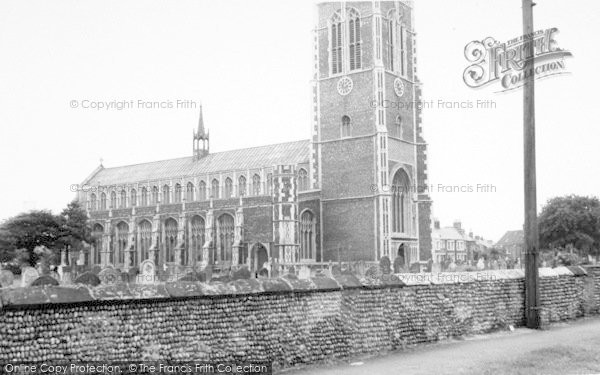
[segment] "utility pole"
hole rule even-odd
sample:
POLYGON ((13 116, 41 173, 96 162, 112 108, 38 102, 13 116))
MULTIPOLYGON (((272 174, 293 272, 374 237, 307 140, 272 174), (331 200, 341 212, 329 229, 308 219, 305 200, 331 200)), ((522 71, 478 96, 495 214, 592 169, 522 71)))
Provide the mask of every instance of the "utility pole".
POLYGON ((539 243, 539 237, 537 219, 536 174, 535 132, 534 59, 535 50, 533 40, 533 7, 535 3, 531 0, 522 0, 524 44, 525 65, 523 71, 526 77, 524 85, 524 99, 523 103, 524 113, 523 133, 524 137, 524 223, 525 256, 525 281, 526 323, 528 328, 536 329, 540 328, 539 278, 538 271, 539 243))

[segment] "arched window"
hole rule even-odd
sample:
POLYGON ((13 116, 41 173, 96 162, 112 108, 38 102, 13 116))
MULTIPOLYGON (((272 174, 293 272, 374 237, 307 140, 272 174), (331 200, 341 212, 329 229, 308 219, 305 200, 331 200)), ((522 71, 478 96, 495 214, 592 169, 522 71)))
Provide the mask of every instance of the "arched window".
POLYGON ((132 189, 130 193, 130 204, 133 208, 134 207, 137 205, 137 193, 135 189, 132 189))
POLYGON ((101 263, 101 254, 103 250, 103 241, 104 229, 101 224, 94 224, 92 231, 92 236, 94 251, 93 264, 100 265, 101 263))
MULTIPOLYGON (((117 225, 116 232, 116 248, 117 260, 118 264, 124 264, 124 254, 127 248, 128 241, 129 225, 125 222, 121 222, 117 225)), ((110 256, 110 263, 112 263, 112 253, 110 256)))
POLYGON ((159 188, 156 186, 155 185, 152 189, 151 204, 156 204, 158 203, 159 195, 159 188))
POLYGON ((215 199, 219 199, 220 195, 220 191, 219 182, 217 179, 213 179, 211 185, 211 197, 215 199))
POLYGON ((206 187, 206 183, 203 181, 202 180, 199 184, 199 192, 198 190, 199 195, 198 199, 201 201, 205 201, 207 198, 206 187))
POLYGON ((182 189, 180 184, 178 182, 175 186, 174 193, 174 203, 180 203, 182 199, 182 189))
POLYGON ((223 214, 218 218, 217 225, 217 238, 218 260, 223 261, 231 261, 232 257, 232 252, 234 237, 234 219, 231 215, 227 214, 223 214))
POLYGON ((97 199, 96 194, 92 193, 90 197, 90 202, 89 209, 92 210, 96 210, 97 206, 97 199))
POLYGON ((315 259, 315 222, 313 213, 307 210, 302 213, 300 221, 300 255, 301 259, 315 259))
POLYGON ((117 208, 117 196, 115 191, 112 191, 110 195, 110 208, 113 209, 117 208))
POLYGON ((391 10, 388 16, 389 19, 388 24, 388 39, 387 43, 388 51, 388 67, 391 71, 395 71, 395 61, 394 57, 396 52, 394 42, 395 44, 396 20, 396 15, 395 10, 391 10))
POLYGON ((193 258, 193 261, 203 261, 203 253, 202 249, 205 241, 205 222, 203 218, 199 216, 194 216, 191 221, 191 231, 190 242, 191 254, 193 258))
POLYGON ((176 220, 172 218, 168 218, 165 222, 165 241, 164 239, 165 247, 165 262, 175 262, 175 249, 177 242, 178 224, 176 220))
POLYGON ((333 16, 330 22, 331 26, 330 37, 331 65, 331 70, 332 74, 337 74, 343 72, 343 56, 342 35, 343 31, 341 17, 338 11, 333 16))
POLYGON ((361 68, 361 47, 360 24, 360 17, 357 11, 351 8, 348 15, 349 31, 349 48, 350 70, 355 70, 361 68))
POLYGON ((246 195, 247 185, 246 179, 244 176, 240 176, 238 180, 238 195, 240 196, 244 196, 246 195))
POLYGON ((408 36, 405 25, 402 22, 395 10, 391 10, 388 14, 388 39, 387 43, 388 47, 388 68, 392 71, 399 71, 400 75, 406 76, 407 70, 407 42, 408 36))
POLYGON ((163 204, 167 204, 171 203, 170 188, 169 186, 165 184, 163 187, 163 198, 162 202, 163 204))
POLYGON ((302 168, 301 168, 298 173, 298 189, 299 191, 303 191, 308 190, 308 174, 306 170, 302 168))
POLYGON ((119 208, 125 208, 127 205, 127 194, 125 190, 121 190, 120 195, 119 204, 119 208))
POLYGON ((252 195, 257 196, 259 196, 261 192, 261 186, 260 188, 261 180, 260 175, 258 174, 254 174, 252 178, 252 195))
POLYGON ((107 198, 105 193, 103 192, 100 197, 100 210, 106 210, 107 206, 107 198))
POLYGON ((273 182, 272 174, 270 172, 268 175, 267 173, 267 178, 266 187, 267 195, 272 195, 273 187, 272 188, 273 182))
POLYGON ((342 118, 342 125, 341 129, 342 137, 350 137, 351 135, 351 121, 349 116, 345 115, 342 118))
POLYGON ((152 227, 151 223, 147 220, 143 220, 138 226, 138 240, 140 251, 141 261, 149 259, 149 251, 152 241, 152 227))
POLYGON ((393 232, 411 234, 412 201, 411 196, 410 181, 408 176, 404 170, 400 170, 394 175, 392 189, 392 214, 393 232))
POLYGON ((142 188, 141 197, 141 206, 147 206, 148 204, 148 192, 146 187, 144 187, 142 188))
POLYGON ((232 196, 233 187, 233 183, 231 179, 229 177, 225 179, 224 198, 231 198, 232 196))
POLYGON ((194 186, 192 182, 188 182, 187 186, 186 187, 186 201, 191 202, 195 200, 195 191, 194 186))
POLYGON ((395 122, 395 131, 396 135, 398 138, 402 138, 402 120, 401 116, 397 116, 395 122))

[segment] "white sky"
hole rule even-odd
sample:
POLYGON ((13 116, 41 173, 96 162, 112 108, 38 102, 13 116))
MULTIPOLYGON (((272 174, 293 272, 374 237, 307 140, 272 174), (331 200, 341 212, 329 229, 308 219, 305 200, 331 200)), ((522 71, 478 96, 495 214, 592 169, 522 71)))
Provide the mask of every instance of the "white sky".
MULTIPOLYGON (((126 100, 165 101, 190 100, 203 103, 205 122, 211 133, 211 152, 309 138, 313 5, 310 1, 257 0, 205 1, 41 1, 3 0, 0 4, 0 174, 4 185, 0 197, 0 220, 32 208, 60 211, 74 196, 68 186, 81 182, 99 163, 101 156, 108 167, 191 155, 191 135, 197 121, 198 109, 155 109, 101 110, 70 108, 70 100, 117 101, 126 100)), ((467 42, 491 36, 504 41, 521 35, 520 0, 415 0, 415 18, 418 43, 418 66, 426 100, 462 101, 495 100, 496 109, 426 109, 424 115, 425 135, 429 144, 429 172, 431 184, 460 185, 494 184, 496 193, 433 193, 435 215, 446 225, 459 218, 464 227, 495 241, 507 230, 522 228, 522 91, 495 95, 497 87, 474 90, 463 84, 462 75, 467 63, 462 53, 467 42)), ((540 207, 549 197, 568 194, 599 195, 600 177, 596 164, 600 161, 598 86, 599 41, 596 21, 600 13, 600 2, 592 0, 565 1, 540 0, 535 8, 536 29, 559 27, 558 44, 575 55, 566 64, 572 74, 537 82, 538 200, 540 207)))

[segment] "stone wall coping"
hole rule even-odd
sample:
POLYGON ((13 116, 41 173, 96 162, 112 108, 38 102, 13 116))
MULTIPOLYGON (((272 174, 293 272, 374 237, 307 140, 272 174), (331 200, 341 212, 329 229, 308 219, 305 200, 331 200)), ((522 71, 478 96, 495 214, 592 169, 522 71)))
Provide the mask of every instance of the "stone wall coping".
MULTIPOLYGON (((241 279, 225 283, 221 282, 204 283, 179 281, 144 285, 123 283, 109 284, 102 284, 95 287, 79 284, 64 286, 45 286, 21 288, 0 288, 0 308, 5 308, 35 305, 101 302, 135 301, 188 298, 216 298, 223 296, 282 293, 304 293, 364 289, 401 288, 409 286, 457 284, 524 279, 524 270, 492 270, 469 272, 421 273, 408 273, 385 275, 379 280, 364 279, 360 280, 355 276, 346 274, 329 277, 317 277, 309 279, 299 279, 294 276, 287 276, 271 279, 241 279)), ((574 277, 588 275, 583 267, 559 267, 555 268, 539 268, 539 278, 574 277)))

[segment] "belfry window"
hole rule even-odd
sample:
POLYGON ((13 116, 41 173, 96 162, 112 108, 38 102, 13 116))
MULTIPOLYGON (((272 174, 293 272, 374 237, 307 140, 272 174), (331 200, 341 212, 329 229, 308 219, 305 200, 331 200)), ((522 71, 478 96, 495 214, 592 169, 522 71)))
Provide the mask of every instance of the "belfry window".
POLYGON ((351 135, 351 120, 349 116, 344 115, 342 118, 341 136, 344 138, 345 137, 350 137, 351 135))
POLYGON ((362 68, 361 67, 361 48, 360 25, 360 18, 357 11, 351 8, 348 15, 349 35, 349 53, 350 71, 362 68))
POLYGON ((331 19, 331 47, 331 68, 332 74, 337 74, 343 72, 343 54, 342 39, 343 28, 340 14, 337 11, 331 19))

